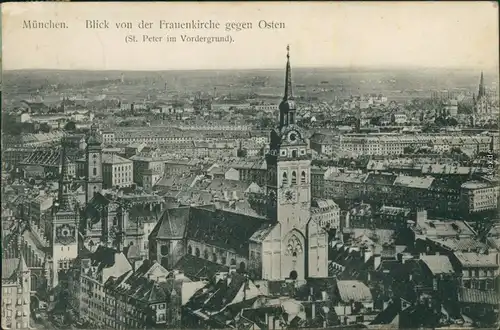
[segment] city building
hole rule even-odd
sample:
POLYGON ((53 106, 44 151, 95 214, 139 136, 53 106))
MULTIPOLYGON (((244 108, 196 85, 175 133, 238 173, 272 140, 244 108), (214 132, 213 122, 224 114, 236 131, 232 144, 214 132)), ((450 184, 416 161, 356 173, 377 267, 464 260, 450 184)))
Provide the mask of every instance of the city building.
POLYGON ((19 258, 2 258, 2 315, 1 320, 2 329, 31 329, 30 319, 31 311, 30 306, 31 300, 30 271, 23 257, 19 258))
POLYGON ((130 187, 133 183, 133 161, 119 156, 115 154, 102 154, 102 170, 103 188, 106 189, 117 187, 130 187))
POLYGON ((326 277, 328 273, 327 264, 328 253, 327 234, 316 221, 322 217, 311 217, 310 172, 310 155, 307 144, 300 129, 296 124, 296 109, 292 91, 291 71, 289 59, 287 54, 286 83, 284 96, 280 106, 280 118, 278 127, 271 131, 270 151, 266 159, 267 166, 266 175, 266 196, 260 210, 256 210, 252 216, 240 213, 236 210, 220 209, 214 206, 196 207, 185 207, 167 210, 150 236, 150 242, 156 242, 150 249, 151 259, 174 265, 186 255, 191 255, 201 259, 208 259, 215 263, 251 272, 255 278, 278 280, 286 279, 301 280, 311 277, 326 277))

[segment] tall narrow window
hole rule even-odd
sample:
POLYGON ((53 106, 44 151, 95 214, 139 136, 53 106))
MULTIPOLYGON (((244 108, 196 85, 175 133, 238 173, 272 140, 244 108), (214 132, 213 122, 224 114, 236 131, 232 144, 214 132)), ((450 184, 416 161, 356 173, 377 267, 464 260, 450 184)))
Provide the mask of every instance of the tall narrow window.
POLYGON ((306 183, 306 175, 305 171, 302 171, 301 174, 301 183, 306 183))
POLYGON ((282 179, 282 183, 283 185, 287 185, 288 183, 287 173, 285 172, 283 172, 282 179))
POLYGON ((297 184, 297 176, 295 171, 292 171, 291 185, 292 184, 297 184))

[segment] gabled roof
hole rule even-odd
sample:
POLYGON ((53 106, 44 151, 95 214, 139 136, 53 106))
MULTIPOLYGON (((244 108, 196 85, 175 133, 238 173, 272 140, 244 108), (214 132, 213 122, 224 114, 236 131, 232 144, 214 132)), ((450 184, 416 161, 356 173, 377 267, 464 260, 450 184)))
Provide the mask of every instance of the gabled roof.
POLYGON ((16 280, 18 272, 20 267, 26 267, 26 264, 25 264, 23 259, 15 258, 5 258, 7 259, 2 259, 2 281, 9 281, 16 280), (22 262, 25 265, 21 265, 22 262))
POLYGON ((364 283, 359 281, 344 280, 342 281, 337 281, 337 285, 338 291, 343 302, 348 302, 353 301, 357 302, 366 301, 373 301, 373 297, 370 290, 364 283))
POLYGON ((186 254, 177 262, 174 268, 178 270, 183 271, 185 275, 189 277, 194 279, 199 278, 209 278, 213 277, 216 273, 221 272, 226 272, 230 270, 227 266, 218 264, 208 260, 196 257, 192 255, 186 254))
POLYGON ((180 208, 166 209, 153 230, 151 234, 155 236, 158 239, 181 239, 185 237, 187 225, 189 221, 190 207, 178 207, 180 208))
POLYGON ((454 273, 453 267, 448 257, 444 255, 425 255, 420 257, 421 261, 429 268, 433 275, 454 273))

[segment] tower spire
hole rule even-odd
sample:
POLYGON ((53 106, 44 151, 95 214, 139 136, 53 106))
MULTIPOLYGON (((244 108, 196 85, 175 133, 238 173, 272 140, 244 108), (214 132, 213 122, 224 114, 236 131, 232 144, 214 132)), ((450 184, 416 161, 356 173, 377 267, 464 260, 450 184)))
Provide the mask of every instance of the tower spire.
POLYGON ((481 71, 480 84, 479 83, 478 99, 485 95, 484 83, 484 78, 483 71, 481 71))
POLYGON ((291 75, 290 54, 290 47, 291 46, 287 45, 287 61, 286 65, 285 86, 285 91, 284 95, 283 100, 293 100, 292 81, 291 75))
POLYGON ((67 161, 66 152, 67 142, 64 137, 61 141, 61 150, 60 154, 61 162, 61 171, 59 180, 58 195, 59 206, 59 210, 64 211, 68 211, 71 209, 69 203, 69 188, 68 186, 70 181, 68 176, 67 165, 67 161))

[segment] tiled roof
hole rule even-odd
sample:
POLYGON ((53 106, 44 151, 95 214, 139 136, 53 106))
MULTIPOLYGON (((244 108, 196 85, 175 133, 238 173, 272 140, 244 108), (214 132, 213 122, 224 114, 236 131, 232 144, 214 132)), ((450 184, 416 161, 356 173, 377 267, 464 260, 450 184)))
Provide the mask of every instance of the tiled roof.
POLYGON ((454 236, 459 234, 464 236, 468 235, 472 236, 474 233, 468 225, 462 221, 448 221, 430 220, 418 222, 418 229, 420 229, 422 233, 428 236, 454 236))
POLYGON ((192 255, 187 254, 182 257, 176 264, 174 268, 178 270, 183 271, 185 275, 189 277, 194 279, 199 278, 209 278, 213 277, 216 273, 221 272, 226 272, 230 270, 227 266, 218 264, 208 260, 196 257, 192 255))
POLYGON ((357 281, 345 280, 337 281, 337 287, 341 298, 343 302, 348 302, 352 301, 356 302, 369 301, 373 301, 373 297, 370 290, 363 282, 357 281))
POLYGON ((434 178, 430 177, 422 177, 404 176, 402 175, 397 177, 394 183, 394 185, 399 186, 403 186, 415 188, 427 189, 430 187, 434 180, 434 178))
POLYGON ((18 269, 20 260, 19 258, 5 258, 7 259, 2 259, 2 280, 13 280, 16 273, 18 269))
POLYGON ((277 225, 269 224, 263 224, 250 238, 251 241, 258 242, 262 242, 275 227, 277 225))
POLYGON ((197 207, 191 208, 190 219, 187 231, 188 238, 235 251, 239 255, 248 255, 248 246, 249 240, 252 236, 261 226, 266 220, 261 218, 253 217, 247 215, 231 212, 224 210, 210 210, 197 207))
POLYGON ((462 287, 458 289, 458 301, 462 303, 481 304, 487 304, 496 306, 500 305, 500 298, 495 291, 484 291, 462 287))
POLYGON ((192 297, 189 303, 194 308, 198 309, 200 307, 209 312, 217 312, 234 300, 240 290, 247 280, 245 276, 235 273, 231 273, 227 279, 221 280, 214 284, 208 284, 206 288, 200 291, 192 297))
POLYGON ((463 267, 487 267, 498 268, 499 266, 496 261, 496 254, 482 254, 471 252, 456 252, 455 255, 458 260, 463 267))
POLYGON ((441 274, 446 274, 453 273, 454 271, 453 267, 448 257, 443 255, 425 255, 420 257, 423 263, 425 263, 429 269, 434 275, 441 274))
POLYGON ((130 160, 122 157, 115 154, 103 154, 102 157, 102 163, 105 164, 131 164, 134 163, 130 160))
POLYGON ((165 239, 175 239, 184 238, 186 229, 189 219, 190 207, 182 207, 178 208, 169 209, 165 210, 162 216, 159 220, 152 232, 152 233, 156 238, 165 239))
POLYGON ((367 179, 366 177, 365 183, 371 184, 382 185, 392 185, 395 181, 397 177, 396 175, 388 174, 379 174, 369 173, 367 179))
POLYGON ((458 239, 454 237, 450 237, 448 238, 444 238, 440 239, 436 238, 427 238, 427 239, 445 247, 452 251, 462 252, 466 252, 483 250, 487 250, 488 246, 484 243, 481 242, 474 238, 464 238, 458 239))
POLYGON ((350 173, 345 173, 335 172, 326 178, 326 180, 333 181, 337 181, 349 183, 363 183, 368 175, 364 174, 350 173))

